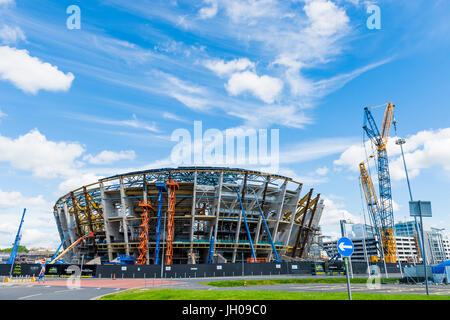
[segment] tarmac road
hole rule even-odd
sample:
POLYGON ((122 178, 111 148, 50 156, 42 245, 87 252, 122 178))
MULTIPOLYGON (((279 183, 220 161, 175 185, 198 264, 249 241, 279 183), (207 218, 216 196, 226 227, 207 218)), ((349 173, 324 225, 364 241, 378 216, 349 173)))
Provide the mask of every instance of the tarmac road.
POLYGON ((113 289, 113 288, 87 287, 76 289, 70 289, 66 287, 44 285, 46 286, 38 285, 11 285, 9 286, 4 286, 0 287, 0 300, 86 300, 107 294, 117 292, 120 288, 113 289))
MULTIPOLYGON (((0 300, 90 300, 103 295, 117 292, 125 289, 134 288, 170 288, 200 290, 218 290, 222 291, 233 290, 248 290, 302 292, 347 292, 346 284, 287 284, 221 288, 201 284, 198 282, 204 282, 218 280, 234 280, 243 279, 240 277, 222 279, 212 278, 170 279, 158 280, 160 279, 120 279, 116 280, 104 279, 85 279, 81 280, 79 289, 72 289, 67 286, 66 280, 51 280, 44 283, 22 283, 0 284, 0 300)), ((369 289, 366 284, 351 284, 352 292, 367 293, 390 294, 414 294, 425 295, 425 286, 422 284, 411 285, 395 284, 383 284, 379 289, 369 289)), ((434 285, 430 287, 430 294, 435 295, 450 295, 450 285, 434 285)), ((246 277, 246 279, 254 279, 262 277, 246 277)))

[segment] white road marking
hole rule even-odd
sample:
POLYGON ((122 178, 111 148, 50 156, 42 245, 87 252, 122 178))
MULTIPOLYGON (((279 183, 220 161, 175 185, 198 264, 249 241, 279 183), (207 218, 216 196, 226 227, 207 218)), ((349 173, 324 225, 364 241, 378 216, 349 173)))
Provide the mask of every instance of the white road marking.
POLYGON ((63 290, 55 291, 54 293, 66 292, 67 291, 71 291, 74 289, 65 289, 67 290, 63 290))
POLYGON ((36 294, 22 297, 21 297, 16 300, 20 300, 36 296, 42 295, 42 293, 38 293, 40 294, 36 294))

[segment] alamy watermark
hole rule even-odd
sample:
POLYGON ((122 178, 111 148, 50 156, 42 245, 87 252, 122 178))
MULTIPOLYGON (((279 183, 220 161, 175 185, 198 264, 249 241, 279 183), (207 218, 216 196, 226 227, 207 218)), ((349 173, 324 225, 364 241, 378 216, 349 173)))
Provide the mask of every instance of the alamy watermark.
POLYGON ((375 30, 373 29, 380 30, 381 28, 381 10, 379 6, 372 4, 367 6, 367 11, 365 11, 369 14, 371 14, 368 18, 366 22, 366 25, 369 30, 375 30))
POLYGON ((194 136, 186 129, 182 128, 174 130, 171 136, 171 141, 179 142, 173 148, 171 154, 171 161, 177 165, 199 165, 210 166, 215 165, 264 167, 272 171, 277 172, 279 168, 279 129, 270 129, 270 135, 268 129, 238 128, 227 129, 223 131, 214 128, 208 129, 203 133, 202 121, 194 121, 194 136))
POLYGON ((81 29, 81 10, 79 6, 75 5, 71 5, 66 9, 66 13, 71 15, 67 18, 66 23, 66 25, 69 30, 77 29, 81 29))

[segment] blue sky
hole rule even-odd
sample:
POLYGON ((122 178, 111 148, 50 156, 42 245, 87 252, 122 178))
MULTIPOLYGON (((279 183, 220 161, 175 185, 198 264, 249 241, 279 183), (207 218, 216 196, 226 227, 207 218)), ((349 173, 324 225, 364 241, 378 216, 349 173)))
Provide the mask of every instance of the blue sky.
MULTIPOLYGON (((93 1, 40 1, 0 0, 0 223, 0 247, 6 247, 13 241, 23 206, 29 208, 23 239, 25 245, 54 247, 59 243, 51 209, 55 201, 66 192, 102 177, 133 170, 169 166, 171 152, 176 143, 169 138, 175 129, 186 129, 193 133, 194 121, 202 121, 203 129, 280 129, 280 173, 304 182, 304 190, 312 187, 324 197, 326 206, 322 221, 324 233, 332 235, 338 234, 338 220, 344 217, 356 220, 361 217, 362 206, 357 167, 362 158, 362 132, 363 108, 392 101, 396 105, 395 116, 398 122, 398 135, 408 139, 405 148, 414 198, 432 201, 434 216, 427 221, 437 227, 450 229, 448 206, 450 175, 449 77, 450 21, 447 16, 450 8, 448 1, 274 0, 134 1, 115 0, 93 1), (68 29, 66 8, 75 4, 81 8, 81 29, 68 29), (378 5, 381 11, 381 29, 369 30, 366 25, 369 5, 378 5)), ((390 155, 393 194, 396 221, 408 216, 408 194, 393 130, 388 151, 390 155)), ((383 109, 374 109, 374 115, 381 124, 383 109)))

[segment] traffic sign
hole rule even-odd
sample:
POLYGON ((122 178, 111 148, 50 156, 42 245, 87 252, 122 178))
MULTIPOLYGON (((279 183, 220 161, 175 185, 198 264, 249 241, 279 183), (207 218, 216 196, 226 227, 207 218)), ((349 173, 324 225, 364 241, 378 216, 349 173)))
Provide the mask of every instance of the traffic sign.
POLYGON ((431 202, 429 201, 411 201, 409 202, 410 216, 413 216, 432 217, 431 202))
POLYGON ((349 257, 353 254, 354 250, 354 246, 352 242, 349 238, 345 237, 343 237, 338 240, 337 245, 338 252, 344 257, 349 257))

